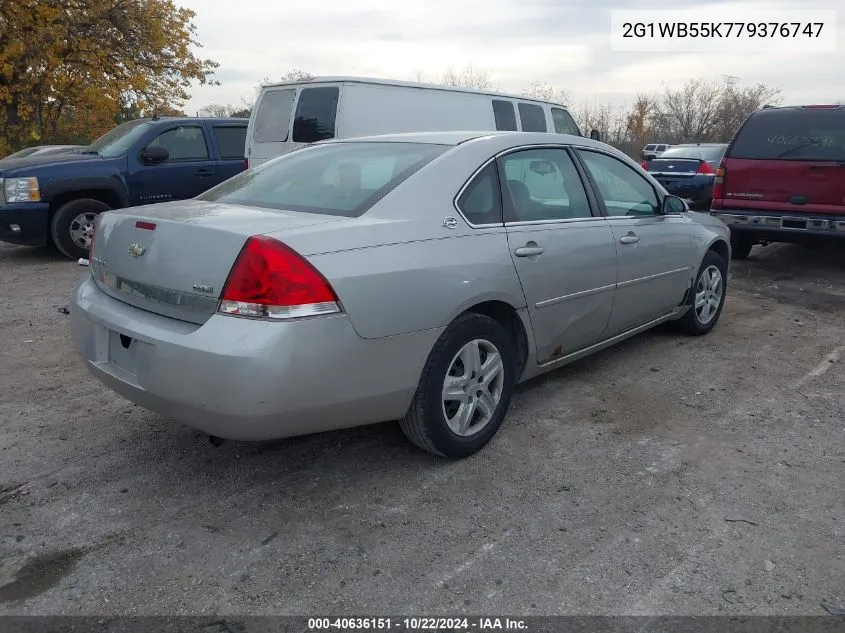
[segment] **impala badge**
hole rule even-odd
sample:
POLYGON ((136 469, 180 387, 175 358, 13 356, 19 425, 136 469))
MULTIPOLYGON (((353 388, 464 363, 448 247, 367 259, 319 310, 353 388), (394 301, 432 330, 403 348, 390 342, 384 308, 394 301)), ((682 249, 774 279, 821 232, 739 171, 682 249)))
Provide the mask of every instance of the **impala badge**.
POLYGON ((133 257, 140 257, 144 255, 147 249, 143 244, 137 243, 132 243, 128 249, 128 253, 133 257))
POLYGON ((191 286, 195 290, 206 293, 213 293, 213 286, 208 285, 204 284, 196 283, 191 286))
POLYGON ((458 226, 458 222, 456 218, 452 217, 448 217, 444 219, 442 226, 445 228, 453 229, 458 226))

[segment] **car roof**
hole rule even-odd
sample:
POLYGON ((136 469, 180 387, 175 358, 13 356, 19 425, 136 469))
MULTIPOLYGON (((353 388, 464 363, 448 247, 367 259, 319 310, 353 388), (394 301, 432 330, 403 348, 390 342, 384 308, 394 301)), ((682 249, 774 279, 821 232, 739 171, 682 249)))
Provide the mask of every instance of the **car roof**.
POLYGON ((331 139, 315 143, 315 145, 338 143, 373 142, 386 142, 424 143, 454 146, 469 142, 488 142, 496 146, 498 151, 523 145, 542 145, 546 144, 563 145, 577 145, 619 151, 606 144, 586 137, 566 134, 533 132, 507 131, 451 131, 449 132, 418 132, 400 133, 351 138, 331 139))
POLYGON ((715 143, 706 142, 702 143, 692 143, 678 144, 672 145, 672 148, 701 147, 715 147, 726 146, 728 143, 715 143))
POLYGON ((319 76, 306 79, 300 79, 262 84, 261 88, 268 88, 295 85, 326 83, 348 83, 371 84, 390 86, 418 88, 454 92, 459 92, 498 97, 528 102, 547 104, 567 109, 566 105, 558 102, 491 90, 486 90, 461 86, 455 86, 414 81, 395 80, 380 78, 348 76, 319 76))

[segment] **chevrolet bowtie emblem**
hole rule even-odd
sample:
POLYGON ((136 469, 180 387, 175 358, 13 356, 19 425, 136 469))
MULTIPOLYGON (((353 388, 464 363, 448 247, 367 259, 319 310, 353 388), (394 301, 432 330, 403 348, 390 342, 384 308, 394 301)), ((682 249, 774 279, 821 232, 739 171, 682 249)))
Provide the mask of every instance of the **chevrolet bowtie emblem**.
POLYGON ((128 251, 129 254, 134 257, 140 257, 144 255, 147 250, 145 246, 139 243, 134 243, 129 246, 128 251))

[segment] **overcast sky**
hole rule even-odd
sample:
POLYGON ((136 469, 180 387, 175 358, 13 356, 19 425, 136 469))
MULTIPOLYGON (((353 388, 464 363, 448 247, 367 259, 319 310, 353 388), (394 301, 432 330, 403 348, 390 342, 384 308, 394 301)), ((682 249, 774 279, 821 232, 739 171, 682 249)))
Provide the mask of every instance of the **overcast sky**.
MULTIPOLYGON (((739 77, 742 84, 765 83, 783 90, 784 102, 811 103, 845 101, 845 6, 840 0, 805 0, 791 2, 751 1, 741 2, 763 21, 773 9, 835 9, 842 5, 837 20, 837 52, 689 53, 612 52, 610 48, 610 9, 665 9, 670 3, 645 0, 462 0, 326 0, 176 0, 196 12, 197 37, 204 46, 200 53, 221 63, 216 77, 223 85, 196 87, 186 109, 190 114, 209 103, 242 104, 242 98, 252 99, 256 85, 266 77, 276 79, 292 68, 318 75, 351 75, 413 80, 418 70, 436 78, 450 66, 459 70, 469 65, 488 72, 504 92, 517 92, 537 80, 567 91, 574 105, 587 101, 628 102, 640 91, 660 90, 663 85, 677 86, 689 78, 720 79, 721 74, 739 77)), ((735 10, 740 3, 723 3, 705 0, 672 0, 672 8, 706 8, 712 21, 725 20, 723 6, 735 10)))

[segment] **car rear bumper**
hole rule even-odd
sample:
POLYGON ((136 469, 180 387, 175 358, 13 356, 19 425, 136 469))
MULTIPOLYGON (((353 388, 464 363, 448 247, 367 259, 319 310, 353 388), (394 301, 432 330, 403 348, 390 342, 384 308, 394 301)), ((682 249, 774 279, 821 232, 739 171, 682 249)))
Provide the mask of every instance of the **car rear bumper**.
POLYGON ((718 218, 730 227, 732 231, 739 231, 752 233, 765 240, 767 235, 773 239, 792 238, 799 239, 803 236, 845 238, 845 215, 839 216, 823 216, 816 214, 806 214, 752 211, 724 210, 711 210, 711 215, 718 218))
POLYGON ((43 245, 47 244, 49 207, 49 203, 27 202, 0 205, 0 241, 23 245, 43 245))
POLYGON ((222 438, 241 440, 268 440, 396 419, 406 414, 425 361, 441 330, 431 330, 372 340, 358 337, 345 314, 286 322, 269 322, 216 314, 200 326, 137 309, 103 294, 89 277, 75 291, 70 308, 72 338, 90 371, 110 388, 132 402, 191 427, 222 438))

